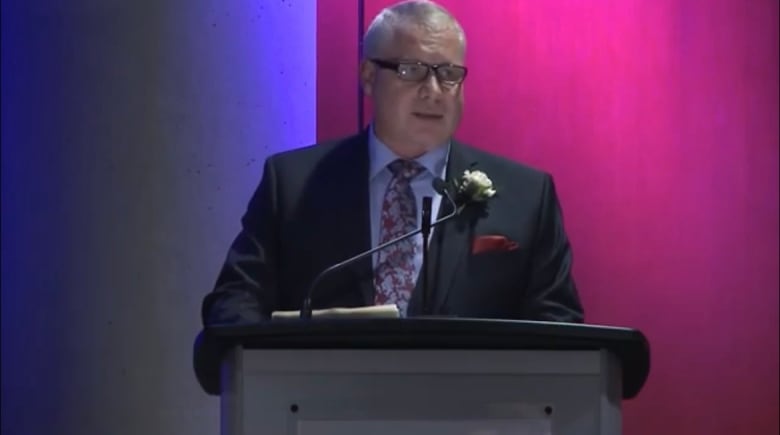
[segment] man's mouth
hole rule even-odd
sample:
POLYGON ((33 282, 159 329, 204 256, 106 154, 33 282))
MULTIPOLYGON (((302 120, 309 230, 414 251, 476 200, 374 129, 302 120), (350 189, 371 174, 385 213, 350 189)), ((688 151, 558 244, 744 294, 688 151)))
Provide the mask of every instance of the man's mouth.
POLYGON ((418 112, 413 112, 414 116, 420 119, 429 120, 439 120, 443 119, 443 115, 441 114, 432 113, 418 112))

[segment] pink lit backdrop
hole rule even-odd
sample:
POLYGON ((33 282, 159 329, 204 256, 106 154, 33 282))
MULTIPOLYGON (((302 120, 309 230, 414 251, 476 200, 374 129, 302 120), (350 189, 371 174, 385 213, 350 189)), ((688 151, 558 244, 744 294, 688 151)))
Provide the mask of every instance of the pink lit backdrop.
MULTIPOLYGON (((483 1, 442 0, 466 28, 469 45, 465 116, 457 137, 480 147, 552 172, 564 207, 565 220, 575 251, 575 273, 586 307, 586 322, 640 328, 652 342, 651 376, 638 398, 624 403, 624 426, 626 434, 778 434, 778 95, 778 2, 769 0, 643 1, 636 0, 552 1, 483 1)), ((318 0, 318 137, 322 139, 352 133, 357 127, 357 33, 359 2, 348 7, 341 0, 318 0)), ((363 0, 364 26, 391 0, 363 0)))

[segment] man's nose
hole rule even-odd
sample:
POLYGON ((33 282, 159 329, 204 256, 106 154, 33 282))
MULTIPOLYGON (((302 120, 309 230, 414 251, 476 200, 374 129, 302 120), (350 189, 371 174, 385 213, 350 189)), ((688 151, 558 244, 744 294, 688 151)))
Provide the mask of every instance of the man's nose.
POLYGON ((442 93, 442 88, 434 71, 431 70, 421 85, 420 90, 421 96, 426 97, 439 97, 442 93))

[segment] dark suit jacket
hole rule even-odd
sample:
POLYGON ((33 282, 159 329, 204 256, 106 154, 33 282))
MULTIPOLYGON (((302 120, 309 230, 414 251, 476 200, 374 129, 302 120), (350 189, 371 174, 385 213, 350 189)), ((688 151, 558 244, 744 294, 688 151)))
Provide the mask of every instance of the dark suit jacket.
MULTIPOLYGON (((204 324, 227 323, 254 323, 268 317, 273 310, 299 310, 308 288, 317 274, 332 265, 370 248, 369 192, 367 130, 352 137, 273 155, 266 161, 262 179, 242 219, 242 230, 231 247, 214 289, 204 300, 202 314, 204 324)), ((432 314, 449 316, 582 322, 583 311, 571 274, 572 256, 552 178, 547 174, 455 141, 451 146, 447 178, 459 177, 470 167, 481 170, 491 178, 498 193, 488 201, 486 208, 470 207, 464 214, 433 231, 429 258, 432 314), (504 235, 516 249, 472 254, 473 240, 482 235, 504 235)), ((335 273, 320 283, 313 296, 313 308, 373 306, 372 262, 368 257, 353 266, 335 273)), ((408 307, 410 317, 421 313, 421 288, 419 280, 408 307)), ((445 215, 453 209, 443 200, 439 216, 445 215)))

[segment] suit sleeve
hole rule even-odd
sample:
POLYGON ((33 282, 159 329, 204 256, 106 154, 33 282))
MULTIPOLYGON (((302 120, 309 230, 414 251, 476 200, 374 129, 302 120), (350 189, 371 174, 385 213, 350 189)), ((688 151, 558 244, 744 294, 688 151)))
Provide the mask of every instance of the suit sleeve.
POLYGON ((276 276, 278 243, 277 235, 278 209, 276 190, 277 186, 276 175, 272 158, 268 158, 265 164, 261 181, 250 201, 241 222, 241 230, 231 245, 212 292, 205 297, 202 306, 202 319, 204 326, 219 324, 240 324, 257 323, 269 317, 276 304, 277 296, 276 276))
POLYGON ((525 298, 525 310, 524 317, 533 320, 568 322, 579 323, 584 321, 584 313, 572 273, 572 253, 570 243, 564 229, 562 213, 552 177, 547 175, 543 186, 533 253, 531 275, 525 298))

